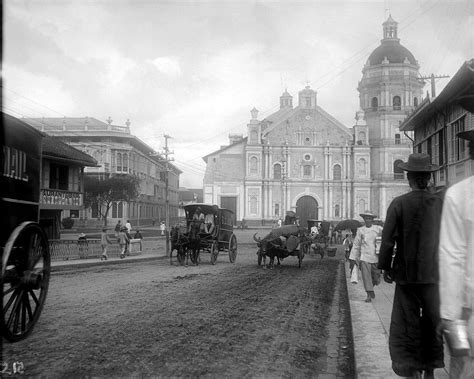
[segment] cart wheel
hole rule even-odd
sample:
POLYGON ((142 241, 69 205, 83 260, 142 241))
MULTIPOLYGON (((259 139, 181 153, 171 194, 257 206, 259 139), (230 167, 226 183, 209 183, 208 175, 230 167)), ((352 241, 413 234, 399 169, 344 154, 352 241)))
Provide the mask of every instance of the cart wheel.
POLYGON ((3 251, 1 280, 3 295, 2 314, 0 327, 6 339, 12 342, 20 341, 30 334, 39 318, 46 298, 49 282, 51 266, 48 241, 42 229, 36 222, 25 222, 16 227, 10 236, 3 251))
POLYGON ((211 264, 214 265, 215 265, 219 251, 218 247, 218 243, 217 241, 213 241, 211 248, 211 253, 210 251, 211 257, 211 264))
POLYGON ((232 234, 229 241, 229 249, 228 247, 229 255, 229 259, 231 263, 235 263, 236 258, 237 254, 237 240, 235 235, 233 234, 232 234))
POLYGON ((184 265, 185 262, 186 252, 183 246, 179 246, 178 250, 177 251, 177 257, 178 261, 181 266, 184 265))

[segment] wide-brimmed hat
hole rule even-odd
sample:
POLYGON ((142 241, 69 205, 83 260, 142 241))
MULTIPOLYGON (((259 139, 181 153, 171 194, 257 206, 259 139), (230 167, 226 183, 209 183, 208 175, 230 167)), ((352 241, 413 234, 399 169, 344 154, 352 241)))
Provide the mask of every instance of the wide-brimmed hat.
POLYGON ((470 141, 474 141, 474 130, 467 130, 469 131, 464 131, 457 134, 457 137, 460 138, 465 139, 470 141))
POLYGON ((370 217, 375 219, 378 216, 376 215, 369 210, 365 210, 362 214, 361 212, 360 215, 362 218, 370 217))
POLYGON ((434 164, 431 164, 431 159, 429 155, 424 153, 414 153, 409 156, 407 163, 403 162, 398 164, 399 168, 405 171, 414 172, 431 172, 436 170, 440 167, 434 164))

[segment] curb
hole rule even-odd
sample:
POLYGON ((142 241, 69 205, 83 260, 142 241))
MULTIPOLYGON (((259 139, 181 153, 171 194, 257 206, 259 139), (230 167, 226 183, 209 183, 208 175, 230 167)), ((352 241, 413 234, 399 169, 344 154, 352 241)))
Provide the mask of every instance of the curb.
POLYGON ((138 257, 130 259, 117 259, 104 261, 100 261, 99 259, 92 261, 88 261, 73 263, 60 264, 56 265, 52 264, 51 267, 51 272, 72 271, 70 270, 88 268, 97 266, 114 265, 124 264, 137 261, 142 262, 158 260, 169 258, 170 257, 164 256, 150 256, 138 257))

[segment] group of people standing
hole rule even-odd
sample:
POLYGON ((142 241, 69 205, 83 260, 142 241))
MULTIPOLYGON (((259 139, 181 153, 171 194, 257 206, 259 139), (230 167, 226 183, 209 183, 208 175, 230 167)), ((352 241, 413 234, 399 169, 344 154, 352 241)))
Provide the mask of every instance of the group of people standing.
MULTIPOLYGON (((130 254, 130 242, 132 238, 132 228, 131 224, 128 219, 124 226, 119 219, 114 229, 116 241, 117 241, 120 247, 120 257, 122 260, 126 256, 130 254)), ((102 251, 101 260, 108 260, 107 250, 109 245, 115 242, 108 236, 107 232, 107 228, 103 228, 101 234, 101 243, 102 251)), ((137 229, 133 238, 136 239, 143 239, 141 232, 137 229)))
MULTIPOLYGON (((389 348, 393 370, 398 376, 414 378, 434 378, 434 369, 444 367, 443 334, 450 349, 450 378, 474 378, 473 350, 468 347, 458 348, 474 341, 474 321, 471 317, 473 300, 474 272, 474 175, 449 187, 444 195, 430 191, 431 173, 437 169, 427 154, 418 153, 410 155, 407 162, 398 166, 406 172, 411 191, 393 199, 387 211, 384 228, 372 224, 376 216, 370 211, 361 213, 366 225, 358 228, 353 242, 348 235, 343 243, 348 246, 352 243, 349 258, 356 269, 360 268, 362 279, 367 296, 365 301, 369 303, 375 299, 374 286, 379 285, 382 278, 388 283, 396 282, 389 336, 389 348)), ((469 157, 474 160, 474 130, 459 133, 458 137, 469 141, 469 157)))

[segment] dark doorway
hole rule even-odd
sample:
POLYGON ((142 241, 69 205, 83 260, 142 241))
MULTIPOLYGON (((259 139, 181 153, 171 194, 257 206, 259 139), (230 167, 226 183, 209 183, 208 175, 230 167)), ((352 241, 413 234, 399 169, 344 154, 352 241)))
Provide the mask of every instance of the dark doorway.
POLYGON ((232 215, 233 221, 233 225, 236 225, 237 205, 237 198, 235 197, 221 197, 221 207, 224 208, 231 210, 233 213, 233 217, 232 215))
POLYGON ((307 226, 307 219, 318 219, 318 203, 313 197, 309 196, 304 196, 297 200, 296 207, 296 213, 299 220, 301 226, 307 226))

